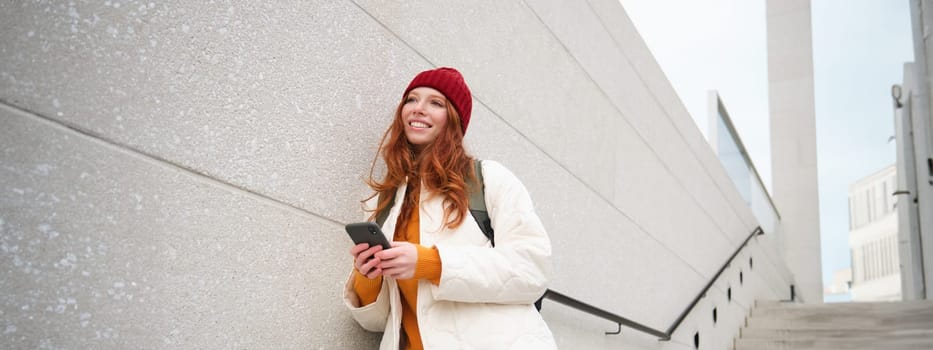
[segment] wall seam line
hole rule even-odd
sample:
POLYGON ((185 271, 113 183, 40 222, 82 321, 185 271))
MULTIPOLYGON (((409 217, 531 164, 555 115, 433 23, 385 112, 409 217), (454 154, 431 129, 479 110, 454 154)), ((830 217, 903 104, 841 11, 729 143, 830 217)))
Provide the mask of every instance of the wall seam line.
POLYGON ((135 149, 126 145, 107 139, 91 131, 72 124, 47 117, 25 108, 9 104, 5 99, 0 98, 0 108, 11 110, 15 114, 20 114, 65 132, 69 132, 87 140, 111 148, 128 155, 136 157, 155 165, 164 167, 191 177, 196 181, 232 192, 247 196, 271 206, 289 211, 302 216, 317 218, 339 226, 346 225, 344 223, 287 203, 255 191, 241 187, 223 180, 205 174, 155 155, 135 149))
MULTIPOLYGON (((713 224, 718 229, 720 236, 730 243, 734 243, 719 224, 699 202, 692 192, 687 189, 680 179, 676 177, 668 165, 660 156, 656 150, 650 144, 638 129, 634 127, 611 97, 606 92, 602 87, 592 76, 589 72, 570 50, 566 46, 534 9, 526 3, 525 4, 543 26, 560 45, 564 49, 568 55, 576 64, 587 78, 600 92, 618 114, 624 123, 630 127, 632 131, 636 134, 651 151, 659 162, 681 188, 685 190, 693 201, 697 206, 713 224)), ((706 276, 701 272, 688 263, 694 271, 702 276, 706 276)), ((660 244, 663 245, 654 235, 649 233, 652 238, 660 244)), ((647 86, 639 76, 643 86, 647 89, 647 86)), ((651 94, 653 100, 655 96, 651 94)), ((637 70, 633 70, 637 74, 637 70)), ((610 32, 606 31, 607 35, 610 32)), ((677 254, 672 251, 676 256, 677 254)), ((640 228, 642 227, 636 224, 640 228)))
MULTIPOLYGON (((619 43, 616 38, 608 28, 603 18, 592 7, 589 0, 586 1, 587 5, 591 12, 598 18, 601 25, 617 47, 619 51, 629 64, 633 66, 632 61, 621 48, 619 43)), ((708 169, 700 159, 693 147, 687 147, 691 153, 701 166, 708 177, 717 188, 725 201, 733 209, 733 213, 736 213, 736 207, 725 195, 722 188, 713 178, 708 169)), ((652 99, 661 110, 672 127, 683 140, 687 140, 686 139, 680 129, 676 127, 671 118, 670 114, 657 99, 656 95, 651 93, 652 99)), ((633 69, 636 75, 644 86, 650 91, 651 90, 638 70, 633 69)), ((742 220, 740 216, 736 215, 740 222, 742 220)))

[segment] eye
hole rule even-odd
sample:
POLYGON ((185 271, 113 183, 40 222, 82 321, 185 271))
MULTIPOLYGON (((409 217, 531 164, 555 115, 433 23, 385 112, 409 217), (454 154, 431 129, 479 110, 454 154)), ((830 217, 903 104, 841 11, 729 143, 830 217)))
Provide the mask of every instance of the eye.
POLYGON ((432 105, 439 107, 443 107, 445 106, 443 102, 438 100, 433 100, 432 103, 432 105))
POLYGON ((414 102, 415 102, 418 100, 414 97, 410 96, 406 98, 405 103, 406 104, 414 102))

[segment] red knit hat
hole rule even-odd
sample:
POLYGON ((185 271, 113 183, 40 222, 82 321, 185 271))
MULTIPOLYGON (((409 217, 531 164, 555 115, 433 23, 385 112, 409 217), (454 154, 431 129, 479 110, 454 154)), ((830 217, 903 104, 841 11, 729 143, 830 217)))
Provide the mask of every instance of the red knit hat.
POLYGON ((472 107, 472 98, 471 93, 460 72, 453 68, 445 67, 424 71, 418 74, 410 83, 403 93, 403 99, 407 96, 410 91, 418 87, 429 87, 437 90, 443 94, 452 104, 460 116, 462 131, 465 135, 470 120, 472 107))

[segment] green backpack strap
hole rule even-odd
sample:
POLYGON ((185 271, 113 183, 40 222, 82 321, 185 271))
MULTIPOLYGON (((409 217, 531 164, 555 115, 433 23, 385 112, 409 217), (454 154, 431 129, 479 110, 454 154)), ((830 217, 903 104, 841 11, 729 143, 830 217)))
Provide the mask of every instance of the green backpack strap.
POLYGON ((467 188, 469 195, 469 209, 476 222, 485 235, 490 241, 493 246, 495 246, 494 235, 494 231, 491 225, 491 220, 488 214, 485 199, 485 187, 482 170, 481 160, 474 160, 473 162, 476 178, 476 182, 467 182, 467 188))
MULTIPOLYGON (((379 227, 381 228, 384 224, 394 203, 390 205, 385 208, 377 213, 375 220, 379 227)), ((378 197, 377 205, 382 202, 384 196, 380 193, 378 197)), ((389 201, 394 202, 395 198, 394 191, 392 197, 389 201)))
MULTIPOLYGON (((468 182, 467 185, 470 200, 469 205, 470 211, 479 226, 492 245, 495 246, 494 233, 486 206, 485 197, 485 185, 482 171, 481 160, 473 160, 476 177, 476 182, 468 182)), ((544 294, 538 300, 533 303, 536 309, 540 312, 543 302, 544 294)))

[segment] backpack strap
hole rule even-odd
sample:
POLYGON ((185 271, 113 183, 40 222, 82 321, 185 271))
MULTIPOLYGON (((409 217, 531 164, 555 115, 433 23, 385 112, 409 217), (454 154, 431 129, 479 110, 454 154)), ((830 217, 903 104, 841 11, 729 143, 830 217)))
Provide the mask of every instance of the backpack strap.
MULTIPOLYGON (((394 203, 395 197, 394 191, 390 200, 393 204, 388 206, 382 210, 377 213, 375 220, 379 227, 381 228, 384 224, 394 203)), ((384 196, 380 193, 378 197, 377 205, 382 202, 384 196)))
MULTIPOLYGON (((494 231, 491 225, 491 221, 486 207, 485 194, 485 185, 482 171, 481 160, 473 160, 476 182, 467 182, 467 187, 469 194, 470 203, 469 205, 470 211, 479 226, 492 245, 495 246, 494 231)), ((544 294, 532 304, 540 312, 543 302, 544 294)))
MULTIPOLYGON (((485 188, 482 170, 481 160, 473 160, 473 164, 476 177, 476 181, 471 181, 467 182, 467 191, 469 195, 469 210, 483 233, 490 241, 493 246, 495 245, 494 236, 494 231, 492 227, 485 200, 485 188)), ((394 206, 395 192, 389 200, 393 203, 377 213, 375 220, 378 225, 382 227, 387 219, 392 206, 394 206)), ((382 203, 384 196, 380 193, 377 203, 382 203)))
POLYGON ((489 239, 492 245, 495 246, 494 233, 488 213, 485 200, 485 187, 482 170, 481 160, 473 160, 473 164, 476 177, 476 182, 467 182, 467 188, 469 195, 469 208, 472 215, 485 236, 489 239))

